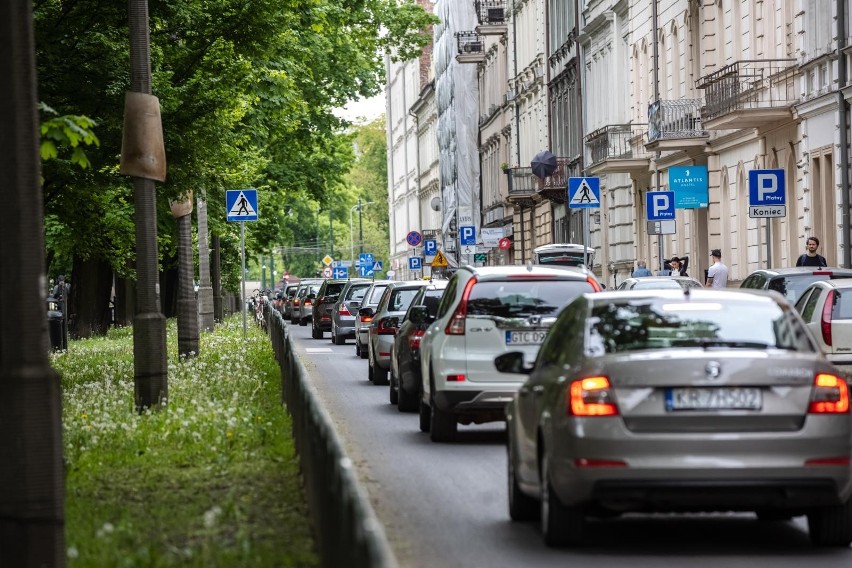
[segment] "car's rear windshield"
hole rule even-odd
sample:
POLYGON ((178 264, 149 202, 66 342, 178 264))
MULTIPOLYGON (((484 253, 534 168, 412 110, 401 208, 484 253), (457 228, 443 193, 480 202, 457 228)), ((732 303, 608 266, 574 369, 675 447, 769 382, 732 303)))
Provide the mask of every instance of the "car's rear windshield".
POLYGON ((641 280, 637 280, 633 286, 632 290, 662 289, 677 289, 682 288, 681 284, 676 280, 672 279, 673 280, 655 280, 649 281, 641 280))
POLYGON ((830 276, 827 274, 817 275, 805 273, 796 275, 780 276, 773 278, 769 281, 768 289, 777 291, 784 295, 791 303, 795 303, 811 283, 818 281, 830 280, 830 276))
POLYGON ((346 300, 362 300, 367 291, 369 284, 361 286, 351 286, 347 292, 346 300))
POLYGON ((382 295, 387 287, 387 285, 383 285, 381 286, 374 286, 371 293, 369 299, 368 297, 367 303, 373 305, 378 305, 382 295))
POLYGON ((514 317, 543 316, 554 316, 569 302, 581 294, 595 291, 591 283, 585 280, 570 280, 560 279, 542 280, 521 279, 510 281, 490 281, 478 282, 472 287, 467 306, 467 315, 472 316, 514 317))
POLYGON ((330 296, 339 295, 345 285, 345 282, 337 283, 332 283, 330 282, 326 284, 325 296, 330 296))
POLYGON ((808 337, 807 331, 792 312, 774 303, 731 301, 719 302, 656 298, 617 301, 594 305, 587 321, 587 336, 589 353, 598 355, 641 350, 699 347, 727 349, 778 349, 811 352, 815 349, 808 337))

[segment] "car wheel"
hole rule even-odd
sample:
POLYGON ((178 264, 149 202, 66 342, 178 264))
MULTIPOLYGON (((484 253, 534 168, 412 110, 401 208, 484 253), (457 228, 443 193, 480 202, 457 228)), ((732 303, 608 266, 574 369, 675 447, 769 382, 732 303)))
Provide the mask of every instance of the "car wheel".
POLYGON ((356 334, 355 342, 354 347, 355 345, 355 353, 358 358, 361 354, 360 343, 358 340, 358 335, 356 334))
POLYGON ((332 338, 334 344, 337 345, 344 345, 346 340, 345 341, 345 337, 342 337, 338 334, 334 334, 332 338))
POLYGON ((539 503, 533 498, 522 492, 516 478, 516 468, 514 456, 512 437, 511 433, 507 433, 507 448, 508 498, 509 514, 511 519, 515 521, 528 521, 533 520, 537 517, 539 510, 539 503))
POLYGON ((418 410, 418 399, 416 395, 409 394, 403 387, 402 383, 397 378, 397 383, 398 387, 397 392, 397 407, 400 412, 412 412, 418 410))
POLYGON ((368 354, 368 347, 363 345, 362 344, 359 348, 359 355, 361 359, 368 359, 369 355, 368 354))
POLYGON ((549 471, 549 461, 546 454, 542 457, 541 474, 541 496, 540 500, 541 522, 541 528, 544 541, 547 546, 556 547, 581 544, 585 527, 585 520, 581 510, 576 507, 567 507, 560 502, 551 485, 549 471))
POLYGON ((316 326, 312 324, 312 331, 311 329, 313 339, 322 339, 323 337, 323 331, 316 326))
POLYGON ((299 325, 302 326, 306 326, 307 324, 307 319, 303 318, 299 320, 299 325))
POLYGON ((419 425, 420 431, 426 433, 430 432, 431 423, 430 422, 431 416, 431 412, 430 407, 421 400, 419 402, 419 425))
POLYGON ((374 369, 373 365, 369 362, 368 363, 368 381, 374 383, 374 369))
POLYGON ((433 398, 429 406, 430 412, 430 439, 434 442, 450 442, 455 439, 457 431, 457 423, 453 415, 438 408, 433 398))
POLYGON ((832 506, 818 507, 807 514, 808 526, 811 539, 814 544, 821 546, 829 546, 848 547, 852 539, 852 498, 844 504, 832 506))
POLYGON ((389 380, 388 378, 389 374, 388 370, 384 369, 375 362, 374 361, 373 370, 373 380, 374 384, 381 385, 389 385, 389 380))
POLYGON ((390 404, 394 405, 398 405, 398 382, 391 369, 389 381, 389 400, 390 404))

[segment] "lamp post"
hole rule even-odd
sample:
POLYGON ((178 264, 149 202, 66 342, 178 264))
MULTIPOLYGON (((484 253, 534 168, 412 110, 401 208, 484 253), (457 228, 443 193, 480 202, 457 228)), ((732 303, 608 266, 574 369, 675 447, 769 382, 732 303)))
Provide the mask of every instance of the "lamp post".
MULTIPOLYGON (((354 242, 353 219, 353 212, 357 209, 359 212, 359 231, 361 228, 361 211, 363 207, 374 204, 376 202, 370 202, 362 203, 359 197, 359 203, 351 207, 349 216, 350 218, 350 260, 352 260, 354 265, 354 242)), ((361 252, 363 252, 363 235, 361 231, 359 238, 361 252)))

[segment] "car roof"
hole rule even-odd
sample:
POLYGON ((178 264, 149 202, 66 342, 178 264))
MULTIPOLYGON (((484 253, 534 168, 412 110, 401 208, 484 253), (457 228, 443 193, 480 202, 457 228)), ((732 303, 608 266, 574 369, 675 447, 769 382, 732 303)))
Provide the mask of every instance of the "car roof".
POLYGON ((480 280, 499 280, 511 276, 523 275, 540 276, 549 276, 559 278, 585 280, 590 277, 594 279, 594 274, 584 267, 550 266, 529 264, 527 265, 513 265, 478 267, 466 266, 462 269, 472 272, 480 280))
POLYGON ((849 277, 832 279, 828 280, 818 280, 810 284, 809 287, 831 287, 837 289, 843 289, 852 288, 852 276, 849 277))
POLYGON ((625 279, 624 281, 640 281, 644 282, 651 281, 651 282, 658 281, 665 281, 669 280, 682 281, 697 281, 695 278, 687 276, 650 276, 648 277, 630 277, 625 279))
POLYGON ((633 298, 637 299, 658 297, 665 299, 682 300, 687 298, 691 300, 728 302, 735 301, 746 302, 779 303, 785 301, 783 296, 773 291, 768 292, 760 290, 733 288, 720 289, 706 288, 694 288, 687 293, 683 290, 671 289, 650 289, 644 290, 604 291, 586 295, 590 301, 597 303, 603 303, 615 301, 622 301, 633 298))
POLYGON ((761 273, 768 276, 772 276, 781 275, 785 276, 801 274, 812 274, 815 272, 828 273, 847 274, 852 278, 852 269, 837 267, 821 267, 806 266, 802 267, 784 267, 765 269, 758 269, 749 274, 761 273))
POLYGON ((404 281, 392 281, 387 285, 391 288, 410 287, 419 287, 428 286, 428 281, 418 280, 408 280, 404 281))

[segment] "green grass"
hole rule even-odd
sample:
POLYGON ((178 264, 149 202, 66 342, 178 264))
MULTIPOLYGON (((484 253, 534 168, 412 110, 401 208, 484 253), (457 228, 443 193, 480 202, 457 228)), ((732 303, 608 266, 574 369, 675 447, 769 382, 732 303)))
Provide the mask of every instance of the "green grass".
POLYGON ((177 354, 176 322, 168 321, 168 402, 162 410, 138 414, 134 409, 132 328, 112 330, 107 337, 71 342, 67 352, 52 356, 51 363, 62 376, 63 438, 66 472, 66 541, 69 567, 152 567, 191 566, 312 567, 320 562, 310 530, 307 508, 292 437, 290 419, 280 401, 280 374, 267 337, 257 327, 250 326, 247 340, 243 340, 241 320, 237 315, 201 338, 200 356, 182 361, 177 354))

